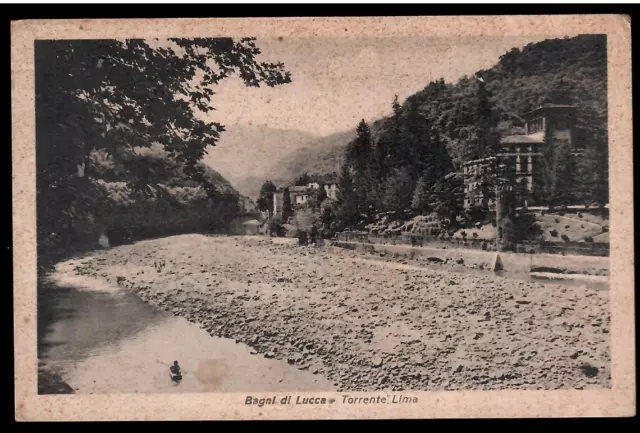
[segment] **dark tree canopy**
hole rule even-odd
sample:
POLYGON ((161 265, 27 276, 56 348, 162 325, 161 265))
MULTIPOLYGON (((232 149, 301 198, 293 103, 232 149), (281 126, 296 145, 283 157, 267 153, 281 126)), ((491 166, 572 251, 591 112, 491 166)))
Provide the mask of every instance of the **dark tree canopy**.
POLYGON ((263 183, 260 192, 259 197, 257 201, 258 208, 262 211, 272 211, 274 207, 273 196, 277 189, 274 183, 268 180, 263 183))
POLYGON ((248 87, 273 86, 290 82, 290 74, 281 63, 263 63, 256 58, 261 53, 253 38, 197 38, 162 41, 130 40, 61 40, 39 41, 35 43, 37 179, 39 221, 57 231, 56 222, 68 226, 78 219, 80 213, 96 213, 96 204, 103 201, 91 180, 96 173, 95 159, 90 156, 98 151, 124 169, 126 182, 131 190, 152 196, 157 183, 159 164, 147 165, 152 160, 136 157, 137 149, 160 145, 167 160, 174 161, 185 175, 202 184, 212 199, 225 199, 206 175, 206 170, 200 162, 208 146, 215 146, 225 127, 217 123, 202 120, 202 115, 214 110, 215 86, 222 80, 232 75, 238 75, 248 87))
POLYGON ((311 183, 311 178, 307 173, 303 173, 295 180, 294 185, 297 186, 305 186, 311 183))
POLYGON ((258 86, 262 83, 272 86, 289 82, 291 77, 282 64, 259 63, 255 57, 261 52, 251 37, 239 40, 225 39, 172 39, 166 47, 152 47, 147 40, 118 40, 38 41, 36 45, 37 132, 39 152, 38 164, 42 173, 55 181, 56 177, 75 172, 77 164, 85 162, 90 152, 95 149, 103 149, 113 157, 125 158, 134 147, 147 147, 155 142, 160 143, 171 156, 191 169, 204 156, 207 146, 215 146, 224 127, 218 123, 201 121, 195 113, 213 111, 214 85, 233 74, 238 74, 248 86, 258 86))
POLYGON ((293 216, 293 208, 289 188, 285 188, 283 191, 282 217, 283 222, 287 222, 290 217, 293 216))

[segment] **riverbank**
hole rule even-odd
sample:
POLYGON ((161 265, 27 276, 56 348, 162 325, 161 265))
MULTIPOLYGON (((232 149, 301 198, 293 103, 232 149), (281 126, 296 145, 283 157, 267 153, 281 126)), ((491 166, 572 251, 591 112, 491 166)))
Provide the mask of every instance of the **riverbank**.
MULTIPOLYGON (((38 382, 39 394, 63 394, 202 392, 248 392, 259 390, 266 392, 301 391, 332 391, 332 385, 322 377, 294 369, 285 362, 252 356, 250 348, 229 339, 213 337, 196 325, 145 302, 135 294, 101 278, 78 274, 67 264, 78 259, 59 263, 41 288, 38 349, 39 357, 38 382), (183 370, 183 380, 176 384, 169 378, 168 369, 173 360, 178 360, 183 370)), ((98 257, 101 252, 95 252, 85 257, 98 257)))
MULTIPOLYGON (((454 267, 492 271, 497 252, 488 252, 476 249, 410 246, 406 245, 375 244, 351 241, 331 241, 332 246, 372 254, 388 260, 401 258, 417 263, 444 263, 454 267)), ((506 252, 499 253, 506 274, 515 278, 534 272, 549 272, 566 275, 581 275, 601 277, 607 277, 609 273, 609 257, 571 255, 543 254, 529 254, 506 252)))
POLYGON ((390 260, 385 267, 372 262, 369 254, 332 248, 313 248, 273 242, 268 238, 186 235, 129 244, 64 264, 77 274, 119 285, 134 292, 149 303, 194 323, 212 336, 236 339, 269 360, 280 360, 298 369, 328 379, 338 390, 361 391, 387 390, 542 389, 610 387, 610 371, 608 290, 592 290, 583 285, 531 282, 472 272, 460 272, 451 267, 426 266, 405 269, 390 260))

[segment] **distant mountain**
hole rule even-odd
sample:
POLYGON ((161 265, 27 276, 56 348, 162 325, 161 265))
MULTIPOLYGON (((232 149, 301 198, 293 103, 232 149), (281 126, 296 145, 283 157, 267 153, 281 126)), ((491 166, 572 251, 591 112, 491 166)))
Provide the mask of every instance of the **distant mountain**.
POLYGON ((225 128, 216 147, 209 149, 203 160, 204 163, 219 173, 226 179, 242 194, 254 199, 258 196, 261 185, 272 171, 272 167, 277 166, 278 161, 295 151, 306 146, 308 142, 318 138, 312 134, 296 130, 285 130, 273 128, 262 125, 232 125, 225 128))
POLYGON ((277 185, 286 184, 294 180, 302 174, 305 173, 312 175, 317 174, 326 174, 339 171, 339 167, 343 161, 345 146, 356 137, 355 129, 347 131, 339 132, 307 142, 305 145, 297 149, 285 156, 270 168, 267 173, 268 178, 277 185))

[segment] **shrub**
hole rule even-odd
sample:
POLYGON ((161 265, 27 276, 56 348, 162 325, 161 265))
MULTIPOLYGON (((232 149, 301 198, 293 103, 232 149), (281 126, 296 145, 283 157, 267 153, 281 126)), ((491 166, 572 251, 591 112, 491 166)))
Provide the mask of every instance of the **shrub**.
POLYGON ((565 242, 569 242, 570 241, 569 237, 565 234, 561 235, 561 237, 565 242))
POLYGON ((283 236, 284 232, 284 228, 283 227, 281 218, 278 216, 273 216, 273 217, 269 219, 267 223, 268 227, 269 234, 273 236, 283 236))
POLYGON ((585 242, 592 243, 594 242, 593 237, 589 237, 591 236, 587 237, 584 238, 585 242))
POLYGON ((604 225, 606 226, 602 226, 602 232, 605 233, 609 231, 609 230, 608 226, 604 225))
POLYGON ((554 219, 555 223, 559 223, 560 221, 560 219, 558 218, 556 218, 554 219))
POLYGON ((306 231, 304 230, 298 230, 297 234, 298 242, 299 245, 307 245, 308 241, 308 235, 306 231))
POLYGON ((552 237, 557 237, 558 235, 558 234, 557 230, 554 229, 549 232, 552 237))

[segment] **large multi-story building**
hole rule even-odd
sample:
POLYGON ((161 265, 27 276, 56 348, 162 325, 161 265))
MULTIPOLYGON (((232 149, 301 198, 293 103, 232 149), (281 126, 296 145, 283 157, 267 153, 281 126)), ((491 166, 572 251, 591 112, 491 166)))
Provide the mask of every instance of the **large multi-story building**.
MULTIPOLYGON (((534 177, 540 169, 540 160, 547 132, 552 132, 555 143, 566 142, 573 147, 573 127, 576 107, 572 105, 544 104, 523 116, 525 123, 525 134, 505 136, 501 140, 502 152, 497 155, 501 164, 504 164, 514 178, 523 185, 528 193, 532 192, 534 177)), ((479 175, 485 172, 495 162, 495 158, 485 158, 464 163, 463 170, 465 177, 465 207, 469 208, 475 205, 479 205, 485 197, 478 180, 479 175)), ((493 206, 493 202, 489 200, 489 206, 493 206)))

